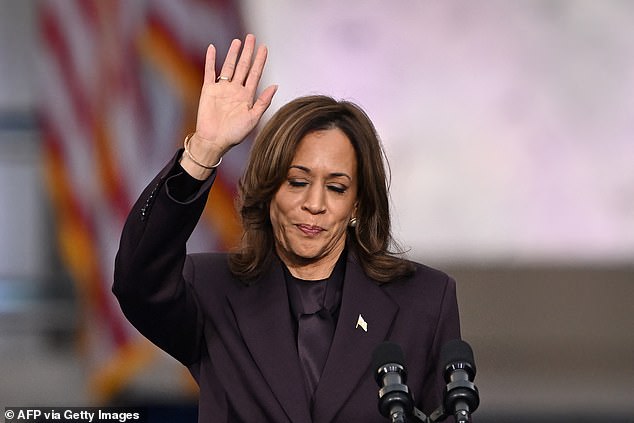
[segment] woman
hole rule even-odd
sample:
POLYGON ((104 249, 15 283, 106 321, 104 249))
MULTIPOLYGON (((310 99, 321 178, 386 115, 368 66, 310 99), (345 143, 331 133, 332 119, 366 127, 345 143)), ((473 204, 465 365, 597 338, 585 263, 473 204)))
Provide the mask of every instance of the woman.
POLYGON ((114 291, 127 318, 147 337, 188 367, 200 386, 199 421, 262 422, 385 422, 377 410, 377 387, 370 369, 372 350, 386 339, 401 345, 408 363, 408 384, 420 409, 428 414, 440 404, 444 385, 437 361, 441 345, 460 336, 454 281, 442 272, 398 258, 387 251, 391 243, 387 188, 380 143, 370 120, 357 106, 322 96, 300 97, 280 109, 257 136, 239 188, 239 208, 244 230, 241 246, 231 254, 210 253, 186 255, 185 245, 202 212, 223 154, 247 137, 269 105, 277 87, 267 87, 256 99, 255 94, 266 59, 266 47, 255 48, 255 38, 248 34, 240 55, 241 42, 234 39, 218 77, 215 73, 215 48, 208 49, 195 133, 141 195, 126 222, 115 266, 114 291))

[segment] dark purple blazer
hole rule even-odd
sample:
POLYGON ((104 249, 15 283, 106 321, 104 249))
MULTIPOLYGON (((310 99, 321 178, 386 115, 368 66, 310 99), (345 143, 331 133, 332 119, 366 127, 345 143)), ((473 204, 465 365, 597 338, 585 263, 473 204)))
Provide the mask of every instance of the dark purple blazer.
POLYGON ((282 264, 276 259, 261 278, 246 285, 229 272, 226 254, 186 254, 185 245, 202 212, 215 175, 211 177, 188 202, 177 201, 170 193, 177 155, 158 175, 137 201, 126 222, 116 260, 113 290, 127 318, 140 332, 189 368, 200 387, 199 422, 365 422, 387 422, 378 412, 378 389, 371 367, 371 355, 376 346, 387 339, 403 347, 408 370, 408 384, 419 408, 429 415, 440 404, 444 385, 438 363, 439 350, 446 341, 460 337, 455 282, 444 273, 419 264, 413 277, 380 285, 365 275, 352 252, 348 254, 340 313, 330 352, 316 393, 312 416, 303 384, 282 264), (360 315, 367 324, 367 331, 357 324, 360 315))

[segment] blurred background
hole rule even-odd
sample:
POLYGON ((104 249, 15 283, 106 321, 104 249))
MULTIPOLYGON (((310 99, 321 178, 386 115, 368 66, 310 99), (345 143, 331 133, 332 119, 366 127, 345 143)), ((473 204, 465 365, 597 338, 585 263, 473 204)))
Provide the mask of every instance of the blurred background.
MULTIPOLYGON (((110 291, 114 258, 123 221, 133 201, 193 128, 205 49, 214 42, 223 57, 231 39, 252 31, 271 50, 263 84, 280 83, 271 111, 298 95, 323 93, 357 102, 370 114, 382 138, 391 164, 391 191, 395 235, 413 259, 445 270, 457 279, 464 338, 474 347, 478 371, 476 382, 482 394, 478 422, 593 421, 634 422, 634 33, 634 3, 624 0, 447 1, 223 0, 144 1, 0 0, 0 406, 67 406, 136 405, 153 407, 165 421, 196 421, 196 388, 182 367, 142 339, 123 319, 110 291)), ((238 233, 233 215, 234 185, 249 149, 246 143, 226 156, 214 192, 214 207, 207 210, 190 243, 190 251, 228 248, 238 233)))

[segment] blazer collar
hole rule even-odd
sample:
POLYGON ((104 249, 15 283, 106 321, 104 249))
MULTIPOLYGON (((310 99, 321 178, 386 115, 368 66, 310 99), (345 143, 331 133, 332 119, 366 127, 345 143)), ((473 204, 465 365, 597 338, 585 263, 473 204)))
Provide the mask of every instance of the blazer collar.
POLYGON ((253 358, 273 393, 291 422, 311 422, 308 400, 305 395, 303 375, 300 366, 290 312, 287 290, 281 263, 276 258, 268 271, 260 279, 251 285, 229 295, 229 300, 232 306, 242 336, 253 358))
POLYGON ((398 311, 398 305, 373 281, 366 276, 353 254, 349 254, 343 288, 341 307, 336 330, 327 361, 315 395, 313 422, 318 423, 330 422, 344 405, 362 378, 372 378, 371 371, 372 352, 376 346, 386 339, 398 311))
POLYGON ((386 339, 399 307, 383 291, 379 286, 365 275, 353 254, 349 254, 344 280, 340 313, 330 352, 314 400, 314 414, 311 420, 309 402, 304 393, 304 381, 299 361, 289 307, 287 290, 281 263, 276 260, 266 274, 256 283, 229 296, 241 333, 255 361, 278 401, 291 421, 323 423, 331 421, 350 396, 361 378, 370 377, 371 354, 374 348, 386 339))

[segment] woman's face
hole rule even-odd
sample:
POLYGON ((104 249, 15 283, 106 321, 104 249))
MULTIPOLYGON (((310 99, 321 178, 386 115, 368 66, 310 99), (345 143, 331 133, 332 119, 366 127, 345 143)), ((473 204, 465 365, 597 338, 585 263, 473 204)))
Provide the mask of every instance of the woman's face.
POLYGON ((330 271, 336 262, 345 245, 347 227, 351 218, 355 215, 357 198, 357 163, 354 148, 348 138, 339 128, 311 132, 301 140, 288 171, 286 181, 281 185, 271 201, 269 211, 278 255, 296 276, 301 276, 292 270, 308 265, 321 277, 319 270, 330 271))

